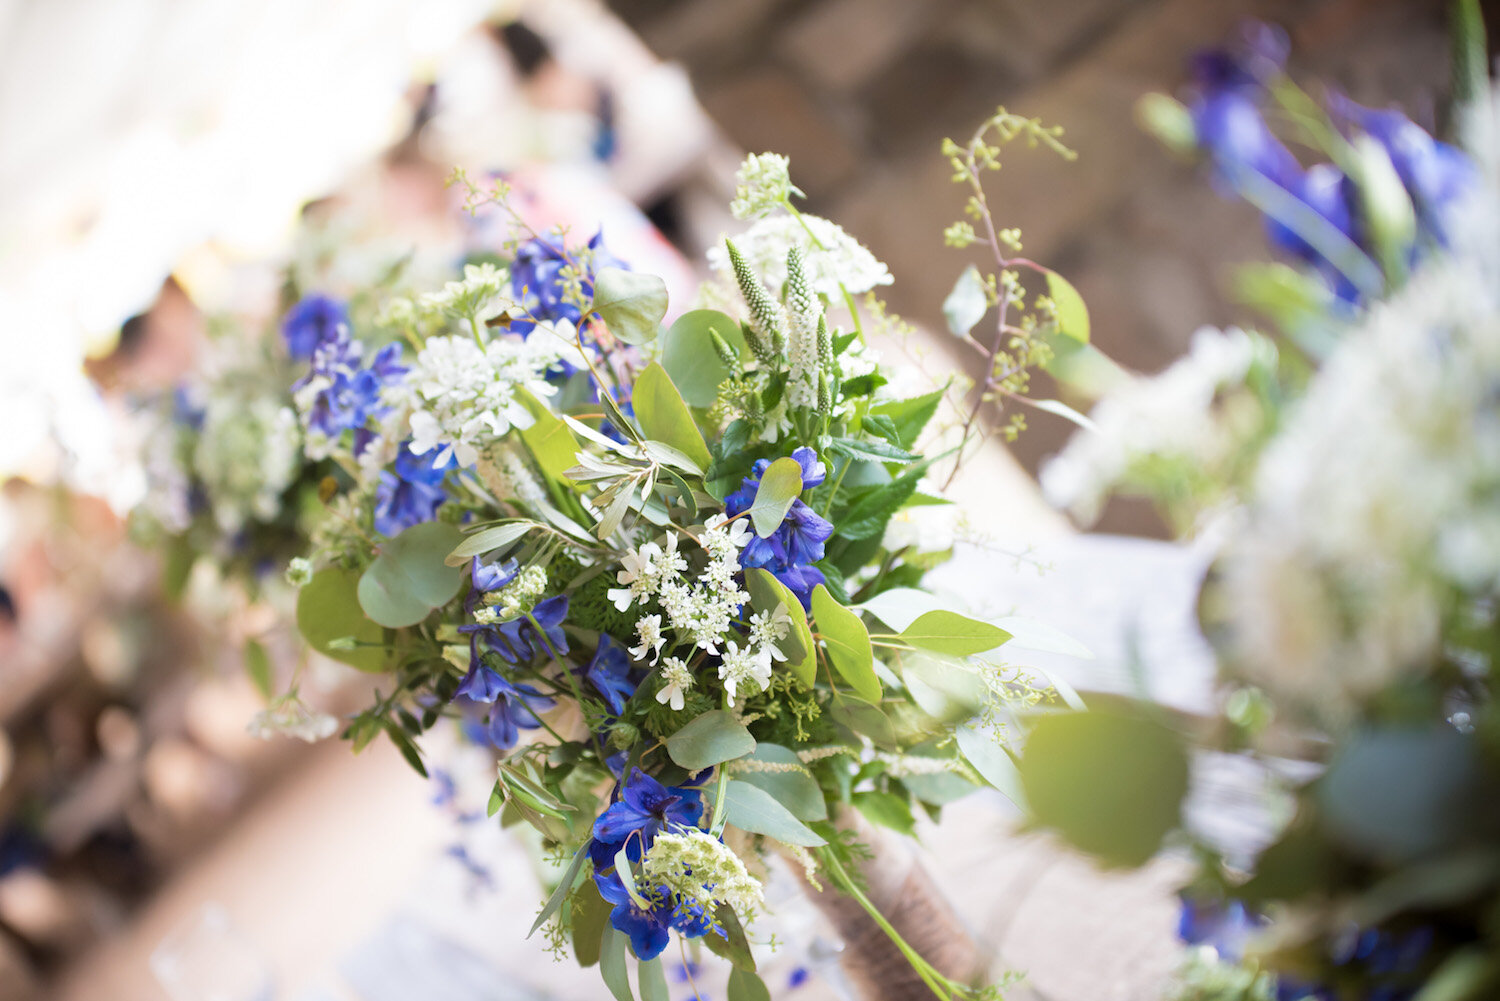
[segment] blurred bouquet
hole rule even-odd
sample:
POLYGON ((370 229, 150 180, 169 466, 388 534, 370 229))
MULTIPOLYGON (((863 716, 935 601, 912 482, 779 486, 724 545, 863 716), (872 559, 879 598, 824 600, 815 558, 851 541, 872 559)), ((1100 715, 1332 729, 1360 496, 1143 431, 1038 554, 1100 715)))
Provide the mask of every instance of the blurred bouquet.
MULTIPOLYGON (((1396 111, 1367 109, 1335 94, 1321 107, 1284 77, 1285 38, 1256 25, 1237 47, 1201 56, 1191 106, 1151 97, 1145 116, 1177 144, 1201 151, 1218 183, 1264 210, 1270 240, 1298 264, 1254 268, 1239 286, 1280 323, 1283 337, 1203 329, 1186 357, 1158 376, 1129 381, 1093 409, 1097 433, 1078 436, 1043 474, 1048 493, 1087 519, 1112 492, 1149 496, 1178 529, 1202 531, 1218 553, 1201 591, 1200 619, 1219 653, 1226 690, 1222 715, 1197 737, 1265 764, 1268 782, 1288 804, 1266 844, 1225 846, 1190 823, 1173 838, 1201 859, 1183 909, 1182 936, 1198 947, 1177 996, 1209 999, 1493 998, 1500 990, 1500 943, 1495 904, 1500 875, 1500 722, 1493 705, 1500 561, 1500 126, 1488 93, 1477 89, 1466 132, 1473 156, 1436 140, 1396 111), (1304 169, 1268 127, 1268 107, 1326 162, 1304 169), (1314 778, 1284 761, 1312 762, 1314 778)), ((1033 730, 1021 769, 1036 816, 1113 863, 1139 864, 1179 825, 1189 772, 1181 727, 1140 706, 1109 713, 1060 716, 1033 730), (1134 771, 1141 776, 1092 805, 1082 798, 1134 771), (1097 810, 1113 807, 1130 820, 1112 831, 1097 810)))
MULTIPOLYGON (((506 184, 480 188, 461 176, 472 209, 508 213, 517 225, 499 254, 474 254, 444 287, 407 296, 367 289, 360 307, 308 292, 287 312, 273 361, 247 366, 283 386, 214 378, 201 406, 179 405, 156 522, 203 551, 233 552, 247 570, 278 559, 298 592, 296 623, 312 649, 381 678, 374 702, 343 728, 356 750, 383 734, 425 775, 420 735, 447 718, 500 759, 489 812, 536 829, 558 864, 557 881, 533 928, 601 973, 615 997, 631 997, 626 954, 635 954, 640 997, 666 997, 660 956, 674 932, 729 959, 731 997, 764 997, 746 930, 762 906, 759 854, 771 848, 860 902, 937 997, 976 993, 924 960, 860 891, 867 851, 847 822, 853 815, 910 835, 917 816, 988 783, 1014 793, 1014 767, 1002 741, 1049 692, 992 658, 1008 633, 945 608, 920 586, 925 571, 945 557, 891 524, 911 508, 946 504, 926 478, 946 452, 922 455, 947 387, 895 396, 869 337, 896 324, 873 299, 861 310, 855 299, 892 280, 884 265, 834 223, 797 211, 786 159, 768 153, 745 160, 733 212, 751 225, 711 257, 722 281, 668 327, 665 284, 614 259, 600 233, 578 244, 563 231, 535 232, 510 210, 506 184)), ((970 212, 989 237, 959 223, 951 242, 991 247, 996 273, 969 268, 949 302, 956 333, 990 358, 991 370, 963 420, 957 451, 983 437, 982 410, 1024 397, 1026 373, 1049 357, 1048 338, 1087 339, 1087 315, 1072 288, 1045 268, 1005 257, 1019 234, 997 235, 978 179, 1013 138, 1060 147, 1055 131, 1002 112, 948 156, 976 194, 970 212), (1012 264, 1046 276, 1050 295, 1028 298, 1012 264), (992 308, 999 314, 993 344, 970 333, 992 308)), ((274 700, 272 715, 300 734, 310 728, 294 689, 274 700)))

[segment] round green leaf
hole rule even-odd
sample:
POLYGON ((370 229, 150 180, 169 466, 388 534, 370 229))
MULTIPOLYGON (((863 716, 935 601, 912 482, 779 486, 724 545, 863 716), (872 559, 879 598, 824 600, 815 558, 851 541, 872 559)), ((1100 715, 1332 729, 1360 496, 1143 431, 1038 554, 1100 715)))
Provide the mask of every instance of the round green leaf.
POLYGON ((632 401, 636 416, 646 436, 674 448, 698 465, 700 472, 711 464, 712 457, 691 413, 668 373, 660 364, 653 362, 637 378, 632 395, 632 401))
POLYGON ((722 312, 704 309, 691 311, 678 318, 667 331, 663 339, 661 363, 687 404, 701 408, 711 407, 716 400, 719 386, 732 374, 715 349, 710 331, 715 332, 743 357, 749 352, 738 323, 722 312))
POLYGON ((762 476, 749 514, 756 533, 762 538, 769 537, 781 525, 793 503, 800 495, 802 488, 802 469, 797 460, 790 457, 781 457, 772 462, 762 476))
POLYGON ((458 593, 462 576, 459 569, 447 565, 446 558, 464 538, 456 526, 440 522, 429 522, 410 527, 383 545, 380 554, 360 578, 357 591, 360 606, 368 617, 383 626, 394 628, 412 625, 422 620, 435 608, 447 603, 458 593))
POLYGON ((756 762, 771 766, 776 770, 758 770, 752 765, 735 771, 736 778, 762 789, 784 805, 797 819, 807 822, 825 821, 828 816, 827 805, 820 786, 796 753, 780 745, 760 743, 745 763, 756 762))
POLYGON ((299 592, 296 613, 298 629, 311 648, 328 657, 367 672, 382 672, 387 666, 387 651, 369 646, 357 646, 352 649, 342 649, 330 646, 333 641, 352 640, 359 644, 383 644, 384 630, 364 614, 357 597, 358 579, 353 572, 329 566, 318 572, 299 592))
POLYGON ((828 591, 825 585, 820 584, 813 591, 811 601, 812 611, 818 632, 826 644, 828 654, 834 668, 860 697, 871 703, 878 703, 882 696, 882 687, 873 669, 873 652, 867 629, 858 614, 839 604, 828 591))
POLYGON ((727 996, 730 1001, 771 1001, 771 996, 767 987, 756 973, 737 968, 733 968, 730 974, 727 986, 727 996))
POLYGON ((1134 716, 1089 712, 1044 716, 1035 721, 1019 768, 1025 793, 1037 821, 1060 831, 1073 845, 1113 865, 1134 866, 1144 863, 1156 852, 1166 834, 1179 823, 1181 806, 1188 784, 1188 760, 1180 737, 1157 723, 1134 716))
POLYGON ((696 771, 749 754, 756 749, 756 742, 746 727, 725 710, 711 710, 698 716, 667 738, 666 745, 669 757, 678 765, 690 771, 696 771))
POLYGON ((656 337, 667 309, 668 297, 665 283, 660 277, 611 267, 600 268, 596 275, 592 310, 602 318, 614 337, 629 344, 645 344, 656 337))

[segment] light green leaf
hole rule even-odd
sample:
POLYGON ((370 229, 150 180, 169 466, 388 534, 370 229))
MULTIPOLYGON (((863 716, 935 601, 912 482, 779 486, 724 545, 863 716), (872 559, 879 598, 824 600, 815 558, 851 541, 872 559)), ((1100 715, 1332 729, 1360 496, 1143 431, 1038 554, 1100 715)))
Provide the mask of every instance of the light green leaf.
POLYGON ((670 1001, 667 983, 660 956, 647 961, 643 961, 638 964, 638 982, 641 1001, 670 1001))
POLYGON ((268 654, 264 647, 259 641, 252 639, 246 641, 244 649, 244 660, 246 673, 262 698, 269 701, 273 694, 273 674, 268 654))
POLYGON ((1021 774, 1015 763, 997 738, 991 732, 972 724, 956 729, 955 736, 960 750, 968 761, 983 778, 1020 808, 1026 809, 1026 799, 1021 774))
POLYGON ((568 484, 566 471, 575 465, 578 443, 565 423, 544 404, 537 400, 528 392, 523 391, 517 395, 533 418, 532 426, 518 429, 523 442, 544 475, 554 483, 568 484))
POLYGON ((786 608, 791 621, 791 628, 786 638, 779 642, 779 646, 787 656, 787 666, 804 685, 811 687, 816 679, 816 650, 804 610, 797 597, 771 573, 763 568, 751 568, 745 572, 746 586, 756 610, 772 612, 779 606, 786 608))
POLYGON ((831 718, 857 734, 861 734, 879 746, 892 747, 897 743, 895 729, 889 717, 878 706, 852 696, 845 696, 830 703, 827 710, 831 718))
POLYGON ((985 281, 977 267, 970 265, 960 275, 943 303, 942 309, 950 332, 956 337, 966 337, 988 310, 990 306, 985 281))
POLYGON ((756 749, 756 742, 746 727, 725 710, 711 710, 696 717, 666 739, 667 754, 678 765, 690 771, 696 771, 749 754, 756 749))
POLYGON ((1090 320, 1086 304, 1073 285, 1056 272, 1048 270, 1046 274, 1049 295, 1056 307, 1058 330, 1059 334, 1081 343, 1088 343, 1090 339, 1090 320))
POLYGON ((825 840, 804 825, 789 810, 763 789, 742 781, 731 779, 725 789, 727 823, 743 831, 764 835, 791 845, 806 847, 817 847, 826 844, 825 840))
POLYGON ((727 1001, 770 1001, 771 997, 769 990, 756 973, 737 968, 733 968, 729 977, 727 988, 727 1001))
POLYGON ((906 800, 892 793, 883 791, 863 791, 851 794, 851 803, 871 822, 890 828, 909 837, 915 835, 915 821, 910 806, 906 800))
POLYGON ((720 358, 714 346, 710 332, 715 332, 744 358, 749 352, 738 323, 722 312, 706 309, 691 311, 678 318, 663 336, 661 363, 686 402, 693 407, 710 408, 716 400, 719 387, 732 373, 720 358))
POLYGON ((367 672, 382 672, 387 668, 387 652, 374 646, 357 646, 351 650, 330 646, 331 641, 351 639, 358 644, 380 645, 384 643, 384 629, 365 615, 358 599, 358 578, 354 573, 333 566, 318 572, 298 595, 296 618, 299 631, 310 646, 321 654, 367 672))
POLYGON ((983 680, 962 657, 919 651, 900 656, 902 678, 917 705, 927 714, 944 723, 957 723, 973 717, 985 703, 987 688, 983 680))
POLYGON ((493 526, 467 536, 444 560, 447 565, 455 567, 463 567, 473 556, 485 554, 494 550, 504 548, 517 541, 537 526, 536 522, 526 521, 516 521, 493 526))
POLYGON ((643 910, 649 910, 651 905, 639 892, 629 857, 627 847, 621 847, 614 857, 615 873, 619 878, 631 901, 639 908, 643 910))
POLYGON ((914 646, 962 657, 994 649, 1010 639, 1010 634, 999 628, 947 610, 934 610, 923 613, 899 634, 902 639, 914 646))
POLYGON ((1061 417, 1088 431, 1097 431, 1097 426, 1090 418, 1064 403, 1054 399, 1028 399, 1029 404, 1037 409, 1045 411, 1061 417))
POLYGON ((544 906, 528 932, 527 938, 531 937, 552 915, 558 911, 573 889, 577 882, 588 856, 587 849, 589 842, 585 841, 576 852, 556 887, 545 902, 544 906))
POLYGON ((799 497, 802 487, 802 469, 797 460, 790 457, 781 457, 772 462, 763 474, 749 514, 757 534, 762 538, 769 537, 781 524, 794 501, 799 497))
POLYGON ((656 337, 668 306, 668 297, 665 283, 660 277, 611 267, 598 269, 595 279, 594 297, 591 310, 601 317, 614 337, 629 344, 638 345, 647 343, 656 337))
POLYGON ((636 416, 647 437, 665 443, 695 462, 699 476, 712 462, 712 457, 685 401, 666 370, 658 362, 653 362, 637 377, 632 396, 636 416))
POLYGON ((447 603, 458 593, 462 574, 446 564, 446 557, 462 539, 461 531, 455 526, 441 522, 427 522, 410 527, 382 545, 380 553, 360 578, 357 590, 360 606, 373 621, 393 629, 421 622, 435 608, 447 603))
POLYGON ((834 668, 860 697, 872 703, 878 703, 882 696, 882 688, 873 668, 873 653, 867 629, 858 614, 840 605, 828 591, 825 585, 820 584, 814 589, 811 599, 812 611, 819 634, 825 642, 829 658, 834 668))
POLYGON ((610 924, 606 923, 602 933, 599 965, 602 979, 616 1001, 634 1001, 629 981, 626 957, 628 938, 610 924))
POLYGON ((794 751, 780 745, 760 743, 747 761, 758 762, 776 766, 778 770, 770 771, 757 770, 752 767, 733 771, 737 779, 758 787, 770 794, 798 819, 807 822, 824 821, 828 816, 826 800, 816 780, 794 751))
POLYGON ((1168 148, 1184 156, 1196 154, 1199 147, 1198 132, 1189 109, 1174 98, 1158 92, 1144 94, 1137 100, 1134 111, 1136 119, 1143 129, 1154 136, 1168 148))

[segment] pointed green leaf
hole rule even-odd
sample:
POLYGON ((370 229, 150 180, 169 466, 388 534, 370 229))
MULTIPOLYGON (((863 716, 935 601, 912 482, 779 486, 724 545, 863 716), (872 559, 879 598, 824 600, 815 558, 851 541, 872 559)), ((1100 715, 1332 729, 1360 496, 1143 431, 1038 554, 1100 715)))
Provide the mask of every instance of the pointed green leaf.
POLYGON ((589 841, 586 840, 578 849, 556 887, 550 895, 530 929, 526 937, 530 938, 552 915, 558 911, 573 889, 589 856, 587 852, 589 841))
POLYGON ((867 629, 858 614, 840 605, 831 595, 825 586, 820 584, 813 591, 811 603, 818 634, 823 638, 832 666, 860 697, 872 703, 878 703, 882 696, 882 688, 873 668, 873 653, 867 629))
POLYGON ((918 397, 884 402, 874 405, 869 412, 873 415, 888 417, 894 425, 901 446, 909 450, 914 448, 918 439, 928 423, 935 414, 944 396, 944 389, 939 389, 918 397))
POLYGON ((786 638, 778 645, 787 656, 787 666, 804 685, 811 687, 816 679, 816 650, 804 609, 796 596, 772 574, 763 568, 751 568, 745 572, 746 586, 756 610, 772 612, 779 606, 786 608, 791 621, 791 628, 786 638))
POLYGON ((970 265, 960 275, 943 303, 942 309, 950 332, 957 337, 966 337, 989 309, 989 301, 984 279, 977 267, 970 265))
POLYGON ((955 731, 956 740, 965 758, 983 778, 1020 808, 1025 809, 1026 803, 1021 774, 1015 763, 999 740, 989 731, 971 723, 955 731))
POLYGON ((670 1001, 667 983, 660 956, 638 963, 638 982, 641 1001, 670 1001))
POLYGON ((328 657, 367 672, 381 672, 387 668, 388 652, 373 646, 384 643, 384 629, 365 615, 358 598, 359 579, 354 573, 333 566, 318 572, 298 595, 296 618, 298 629, 311 648, 328 657), (350 649, 342 649, 329 644, 349 639, 360 645, 350 649))
POLYGON ((461 584, 461 575, 457 569, 446 564, 446 557, 463 538, 457 526, 441 522, 427 522, 410 527, 382 545, 380 553, 360 578, 357 590, 360 606, 372 621, 391 628, 409 626, 421 621, 434 609, 453 599, 461 584))
POLYGON ((647 437, 664 443, 681 452, 696 464, 700 473, 710 465, 712 457, 685 401, 666 370, 658 362, 652 362, 637 378, 632 395, 632 401, 638 421, 647 437))
POLYGON ((696 717, 666 739, 667 754, 678 765, 690 771, 696 771, 749 754, 756 749, 756 742, 746 727, 725 710, 711 710, 696 717))
POLYGON ((731 971, 727 986, 727 1001, 770 1001, 771 996, 767 987, 757 974, 751 971, 736 968, 731 971))
POLYGON ((274 679, 269 657, 263 645, 257 641, 252 639, 246 641, 244 649, 244 658, 246 673, 263 699, 269 701, 273 695, 274 679))
POLYGON ((890 792, 872 790, 853 793, 850 802, 871 822, 890 828, 909 837, 915 835, 915 821, 909 804, 905 799, 890 792))
POLYGON ((1090 339, 1090 320, 1086 304, 1073 285, 1056 272, 1048 270, 1046 274, 1049 296, 1056 306, 1058 333, 1080 343, 1088 343, 1090 339))
POLYGON ((762 538, 768 537, 780 526, 793 503, 799 496, 802 489, 802 469, 797 460, 790 457, 781 457, 772 462, 763 474, 749 514, 756 533, 762 538))
POLYGON ((612 906, 602 898, 592 880, 586 880, 573 900, 572 937, 575 957, 581 967, 586 968, 599 962, 604 930, 608 925, 612 906))
POLYGON ((628 938, 610 924, 606 923, 602 935, 599 965, 602 979, 616 1001, 634 1001, 629 981, 626 957, 628 938))
POLYGON ((947 610, 932 610, 921 615, 899 633, 902 639, 914 646, 962 657, 994 649, 1010 639, 1010 634, 999 628, 947 610))
POLYGON ((656 337, 668 306, 668 296, 665 283, 660 277, 611 267, 599 268, 595 278, 594 296, 591 310, 602 318, 614 337, 629 344, 638 345, 647 343, 656 337))
POLYGON ((727 823, 747 833, 760 834, 791 845, 806 847, 816 847, 826 844, 825 840, 808 828, 785 807, 762 788, 732 778, 727 784, 725 794, 727 823))
POLYGON ((677 319, 663 337, 661 363, 686 402, 693 407, 708 408, 714 405, 720 385, 733 374, 715 350, 711 332, 716 333, 744 358, 749 353, 738 322, 719 311, 704 309, 690 311, 677 319))
POLYGON ((569 428, 558 415, 528 392, 522 392, 517 396, 533 418, 532 426, 519 429, 522 440, 538 467, 547 478, 555 483, 564 484, 569 482, 565 472, 576 464, 578 443, 569 428))
POLYGON ((492 551, 507 547, 520 539, 533 529, 539 527, 534 521, 516 521, 493 526, 467 536, 445 559, 445 563, 450 566, 459 567, 466 565, 473 556, 481 556, 492 551))
POLYGON ((753 766, 742 769, 737 765, 734 774, 736 779, 758 787, 770 794, 798 819, 808 823, 826 820, 828 816, 826 800, 816 780, 794 751, 780 745, 760 743, 745 763, 758 762, 773 766, 776 770, 757 770, 753 766))
POLYGON ((715 909, 715 920, 718 926, 726 932, 724 938, 712 933, 702 940, 711 952, 727 960, 737 969, 752 971, 756 970, 756 963, 742 925, 733 909, 726 904, 721 903, 715 909))

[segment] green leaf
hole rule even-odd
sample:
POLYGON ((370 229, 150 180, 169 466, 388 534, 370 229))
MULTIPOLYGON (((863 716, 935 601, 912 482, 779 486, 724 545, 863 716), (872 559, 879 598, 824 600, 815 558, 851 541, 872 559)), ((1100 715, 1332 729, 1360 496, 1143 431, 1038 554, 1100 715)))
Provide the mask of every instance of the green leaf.
POLYGON ((1143 95, 1137 100, 1134 111, 1136 120, 1145 131, 1153 135, 1169 149, 1185 156, 1195 155, 1199 148, 1198 132, 1189 109, 1180 102, 1165 94, 1154 92, 1143 95))
POLYGON ((781 524, 802 489, 802 469, 797 460, 790 457, 781 457, 772 462, 763 474, 749 514, 757 534, 762 538, 769 537, 781 524))
POLYGON ((890 828, 910 837, 915 835, 915 821, 909 804, 905 799, 890 792, 878 791, 854 792, 851 797, 852 804, 871 822, 890 828))
POLYGON ((992 733, 974 724, 958 728, 955 732, 956 741, 963 756, 987 782, 1022 809, 1026 809, 1026 798, 1021 774, 1014 761, 1000 742, 992 733))
POLYGON ((382 724, 387 734, 407 763, 424 778, 429 778, 428 773, 422 761, 420 751, 412 739, 394 719, 385 719, 382 724))
POLYGON ((861 495, 857 501, 836 520, 836 534, 843 538, 857 541, 878 538, 883 534, 891 516, 907 502, 916 490, 927 462, 923 462, 889 483, 876 487, 861 495))
POLYGON ((269 657, 265 648, 259 641, 252 639, 246 641, 244 649, 244 660, 246 673, 263 699, 269 701, 273 695, 274 679, 269 657))
POLYGON ((592 311, 601 317, 614 337, 628 344, 639 345, 647 343, 656 337, 668 306, 668 296, 665 283, 660 277, 611 267, 603 267, 596 273, 592 311))
POLYGON ((748 760, 777 766, 781 770, 765 771, 749 768, 733 772, 737 779, 758 787, 771 795, 799 820, 810 822, 826 820, 828 816, 826 801, 820 786, 796 753, 787 748, 776 744, 760 743, 748 760))
POLYGON ((830 702, 827 711, 831 718, 856 733, 864 735, 878 745, 889 747, 897 744, 894 726, 889 717, 877 706, 856 697, 848 696, 830 702))
POLYGON ((786 608, 791 621, 791 629, 787 637, 778 644, 787 656, 787 666, 804 685, 811 687, 816 679, 816 649, 803 607, 795 595, 771 573, 763 568, 750 568, 745 573, 746 586, 756 610, 772 612, 779 606, 786 608))
POLYGON ((388 664, 387 652, 374 646, 357 646, 353 649, 340 649, 329 646, 333 641, 351 639, 358 644, 384 644, 384 630, 365 615, 358 600, 358 578, 354 573, 333 566, 318 572, 298 595, 296 617, 298 629, 311 648, 328 657, 367 672, 383 672, 388 664))
POLYGON ((738 322, 718 310, 693 310, 678 318, 663 336, 661 363, 686 402, 693 407, 708 408, 714 404, 720 384, 733 374, 719 356, 714 346, 710 331, 715 332, 744 358, 749 352, 738 322))
POLYGON ((731 971, 727 986, 727 1001, 770 1001, 771 996, 767 987, 755 972, 736 968, 731 971))
POLYGON ((737 915, 731 907, 721 903, 715 909, 715 923, 726 932, 724 938, 714 934, 706 935, 702 940, 711 952, 729 961, 735 969, 752 971, 756 969, 755 959, 750 949, 747 937, 737 915))
POLYGON ((659 956, 647 961, 643 961, 638 964, 638 982, 641 1001, 669 1001, 669 993, 662 962, 659 956))
POLYGON ((936 610, 923 613, 898 635, 911 645, 960 657, 986 652, 1000 646, 1010 639, 1010 634, 996 626, 981 622, 948 610, 936 610))
POLYGON ((858 614, 844 607, 834 600, 825 586, 820 584, 814 589, 811 599, 812 612, 820 635, 826 644, 828 655, 833 667, 861 698, 872 703, 878 703, 882 696, 882 688, 873 668, 873 653, 867 629, 858 614))
POLYGON ((924 614, 942 609, 943 601, 929 592, 912 588, 891 588, 872 597, 858 606, 898 632, 908 627, 924 614))
POLYGON ((1056 308, 1058 333, 1080 343, 1088 343, 1090 339, 1090 319, 1084 300, 1071 283, 1054 271, 1048 270, 1046 274, 1048 293, 1056 308))
POLYGON ((944 396, 944 389, 939 389, 918 397, 879 403, 871 408, 870 414, 890 418, 896 429, 900 445, 908 449, 914 448, 920 435, 936 412, 944 396))
POLYGON ((678 765, 690 771, 696 771, 749 754, 756 749, 756 742, 746 727, 725 710, 711 710, 696 717, 666 739, 667 754, 678 765))
POLYGON ((532 426, 518 429, 522 440, 541 472, 553 483, 566 484, 570 482, 565 473, 576 464, 578 443, 567 426, 558 415, 528 392, 521 392, 517 396, 533 418, 532 426))
POLYGON ((466 565, 473 556, 481 556, 492 551, 507 547, 520 539, 533 529, 539 527, 534 521, 517 521, 493 526, 467 536, 445 559, 445 563, 450 566, 459 567, 466 565))
POLYGON ((856 460, 883 462, 914 462, 918 456, 880 440, 862 440, 839 437, 830 439, 828 446, 830 452, 856 460))
POLYGON ((627 848, 622 846, 616 853, 614 857, 614 869, 630 899, 635 906, 643 910, 650 910, 650 904, 639 891, 629 857, 627 848))
POLYGON ((1059 714, 1039 717, 1030 732, 1020 770, 1024 790, 1037 822, 1058 830, 1076 847, 1114 865, 1137 866, 1152 858, 1166 834, 1178 824, 1188 783, 1188 759, 1180 737, 1154 721, 1135 716, 1095 712, 1059 714))
POLYGON ((573 900, 572 923, 572 938, 575 956, 580 966, 586 968, 599 962, 604 930, 608 925, 612 906, 602 898, 592 880, 586 880, 573 900))
POLYGON ((804 825, 789 810, 763 789, 740 780, 730 779, 725 791, 727 823, 747 833, 760 834, 791 845, 806 847, 817 847, 826 844, 825 840, 804 825))
POLYGON ((360 578, 358 592, 360 606, 373 621, 389 628, 409 626, 421 621, 434 609, 453 599, 461 584, 461 573, 446 564, 446 557, 463 538, 457 526, 441 522, 427 522, 410 527, 382 545, 380 553, 360 578))
POLYGON ((961 657, 917 651, 900 657, 902 677, 915 703, 927 714, 943 723, 956 723, 969 719, 979 711, 986 699, 987 688, 982 678, 961 657))
POLYGON ((487 817, 494 817, 504 804, 505 801, 503 789, 498 780, 493 787, 487 805, 487 817))
POLYGON ((1461 109, 1469 108, 1488 96, 1490 64, 1484 17, 1480 0, 1455 0, 1450 9, 1451 69, 1451 91, 1454 104, 1461 109))
POLYGON ((555 889, 551 893, 527 934, 528 939, 555 913, 559 910, 575 886, 582 871, 584 864, 589 858, 587 849, 590 842, 586 840, 577 850, 555 889))
POLYGON ((1407 271, 1407 250, 1416 235, 1416 214, 1411 199, 1384 146, 1369 135, 1356 135, 1352 141, 1353 157, 1348 172, 1355 186, 1361 207, 1362 236, 1370 239, 1390 279, 1399 280, 1407 271))
POLYGON ((602 935, 599 964, 602 979, 616 1001, 634 1001, 629 981, 626 959, 628 940, 626 936, 606 922, 602 935))
POLYGON ((636 416, 646 436, 675 448, 697 464, 699 474, 711 464, 712 457, 686 403, 666 370, 658 362, 653 362, 637 377, 632 396, 636 416))
POLYGON ((1486 998, 1493 998, 1496 985, 1500 982, 1500 965, 1480 947, 1467 947, 1447 956, 1427 980, 1411 1001, 1479 1001, 1486 998))
POLYGON ((960 275, 943 303, 942 309, 950 332, 956 337, 966 337, 973 328, 990 308, 987 289, 984 279, 977 267, 970 265, 960 275))

